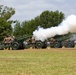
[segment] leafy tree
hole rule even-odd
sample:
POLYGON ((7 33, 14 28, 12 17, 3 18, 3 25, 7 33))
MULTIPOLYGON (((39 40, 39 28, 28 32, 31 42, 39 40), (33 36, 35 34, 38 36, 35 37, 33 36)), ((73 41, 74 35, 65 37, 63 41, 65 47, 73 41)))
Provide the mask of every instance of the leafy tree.
POLYGON ((40 22, 41 20, 40 25, 45 28, 46 28, 54 26, 58 26, 58 24, 60 24, 64 18, 64 15, 61 11, 60 13, 57 9, 57 11, 44 11, 40 16, 40 22))
POLYGON ((36 30, 36 26, 34 25, 36 25, 34 20, 32 19, 33 20, 29 21, 22 22, 21 26, 23 31, 24 31, 24 36, 25 34, 28 35, 32 35, 32 33, 34 30, 35 28, 36 30))
POLYGON ((22 36, 22 30, 21 25, 19 21, 16 21, 16 23, 14 29, 14 34, 13 32, 14 36, 19 37, 17 36, 22 36))
MULTIPOLYGON (((53 26, 56 26, 61 23, 64 18, 64 14, 62 12, 59 12, 59 11, 45 11, 40 14, 39 16, 35 17, 35 19, 31 19, 30 21, 25 21, 23 22, 19 25, 21 27, 22 30, 22 34, 19 34, 18 32, 20 32, 16 30, 17 27, 15 27, 14 31, 17 32, 18 34, 15 35, 18 35, 18 34, 20 35, 32 35, 33 31, 38 28, 38 26, 44 27, 43 28, 48 28, 53 26)), ((20 30, 21 31, 21 30, 20 30)), ((21 33, 21 32, 20 33, 21 33)))
POLYGON ((12 28, 11 24, 15 21, 11 20, 8 20, 15 14, 15 10, 12 8, 10 8, 6 6, 0 5, 0 39, 1 41, 6 34, 11 34, 12 32, 12 28))

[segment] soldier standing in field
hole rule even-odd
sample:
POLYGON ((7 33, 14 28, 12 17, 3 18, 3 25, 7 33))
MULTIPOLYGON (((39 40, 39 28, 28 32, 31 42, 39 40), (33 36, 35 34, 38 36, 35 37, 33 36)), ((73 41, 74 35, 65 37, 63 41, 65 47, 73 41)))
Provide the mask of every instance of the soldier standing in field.
POLYGON ((4 43, 6 50, 7 48, 10 49, 11 44, 14 39, 9 35, 6 35, 4 39, 4 43))
POLYGON ((36 41, 34 37, 32 37, 32 46, 33 50, 35 47, 35 43, 36 41))
POLYGON ((52 43, 56 41, 55 40, 54 38, 50 38, 50 42, 52 43))

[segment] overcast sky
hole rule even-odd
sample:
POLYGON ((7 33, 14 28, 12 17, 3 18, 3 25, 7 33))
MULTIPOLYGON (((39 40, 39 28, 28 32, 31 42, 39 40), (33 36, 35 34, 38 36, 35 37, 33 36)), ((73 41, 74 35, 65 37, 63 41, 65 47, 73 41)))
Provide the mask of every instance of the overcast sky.
POLYGON ((53 11, 57 10, 61 11, 65 14, 65 18, 66 17, 72 14, 76 15, 76 0, 0 0, 0 5, 2 5, 10 7, 15 8, 16 13, 14 14, 16 15, 13 15, 12 19, 16 20, 16 19, 20 21, 23 21, 32 19, 39 15, 44 11, 46 10, 53 11))

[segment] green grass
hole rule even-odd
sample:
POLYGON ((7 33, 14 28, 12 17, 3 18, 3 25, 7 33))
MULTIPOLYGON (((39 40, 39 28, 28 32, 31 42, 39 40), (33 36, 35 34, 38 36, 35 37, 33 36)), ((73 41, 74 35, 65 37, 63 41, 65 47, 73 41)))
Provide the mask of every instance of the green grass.
POLYGON ((67 49, 66 51, 66 49, 60 50, 62 49, 58 50, 54 49, 53 50, 51 49, 49 50, 13 50, 15 51, 11 50, 4 50, 2 51, 1 49, 0 54, 0 75, 76 75, 76 52, 75 50, 71 50, 67 49))

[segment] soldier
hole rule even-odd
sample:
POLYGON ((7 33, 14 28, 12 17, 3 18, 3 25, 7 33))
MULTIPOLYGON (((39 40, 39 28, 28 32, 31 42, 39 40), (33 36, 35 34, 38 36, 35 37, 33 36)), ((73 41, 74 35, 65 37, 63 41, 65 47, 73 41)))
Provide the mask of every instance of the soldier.
POLYGON ((23 44, 24 44, 25 47, 27 44, 30 44, 30 38, 29 38, 25 40, 24 40, 23 44))
POLYGON ((13 42, 15 38, 16 37, 12 35, 11 38, 13 42))
POLYGON ((32 48, 35 48, 35 41, 36 43, 35 37, 32 37, 32 48))
POLYGON ((30 40, 32 39, 29 38, 27 39, 26 40, 27 44, 30 44, 30 40))
POLYGON ((11 36, 7 35, 6 35, 4 39, 5 48, 11 49, 10 48, 10 46, 13 40, 13 38, 11 36))
POLYGON ((25 46, 28 44, 26 40, 25 39, 23 43, 24 45, 25 46))
POLYGON ((32 43, 35 43, 35 39, 36 38, 32 37, 32 43))
POLYGON ((54 38, 50 38, 50 42, 52 43, 56 40, 54 38))
POLYGON ((30 38, 26 38, 28 39, 24 40, 23 45, 25 46, 23 47, 27 49, 30 48, 30 38))

